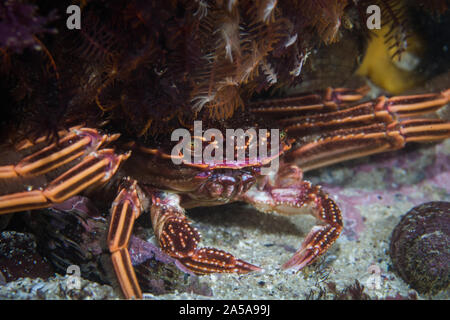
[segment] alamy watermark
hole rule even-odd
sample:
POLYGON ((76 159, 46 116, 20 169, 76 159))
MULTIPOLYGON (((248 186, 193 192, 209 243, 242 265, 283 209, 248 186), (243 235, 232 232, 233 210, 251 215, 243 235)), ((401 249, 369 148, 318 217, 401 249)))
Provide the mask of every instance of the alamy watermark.
POLYGON ((244 129, 226 129, 225 134, 225 140, 221 130, 212 128, 208 129, 203 132, 201 121, 194 121, 194 135, 192 136, 189 130, 182 128, 177 129, 172 132, 171 141, 178 141, 171 151, 172 161, 176 164, 205 164, 213 167, 217 165, 232 166, 259 164, 264 161, 268 160, 269 165, 261 168, 261 174, 266 175, 274 171, 278 170, 279 162, 278 156, 280 153, 280 129, 257 129, 251 128, 244 131, 244 129))
POLYGON ((80 290, 81 288, 81 271, 79 266, 77 265, 70 265, 66 270, 66 274, 69 275, 66 280, 66 284, 67 290, 80 290))
POLYGON ((81 10, 79 6, 77 5, 71 5, 67 7, 66 12, 66 13, 71 15, 66 19, 66 25, 69 30, 71 30, 75 29, 80 30, 81 28, 81 10))
POLYGON ((380 290, 381 288, 381 268, 377 265, 374 264, 370 265, 367 271, 368 271, 369 276, 366 281, 366 287, 371 290, 380 290))
MULTIPOLYGON (((71 5, 67 7, 66 12, 69 15, 66 21, 66 25, 69 30, 81 30, 81 8, 77 5, 71 5)), ((369 5, 366 9, 366 14, 369 15, 366 21, 367 28, 370 30, 377 29, 381 29, 381 8, 377 5, 369 5)))
POLYGON ((381 29, 381 10, 379 6, 377 5, 369 5, 366 10, 366 14, 371 15, 367 18, 366 25, 369 30, 377 29, 381 29))

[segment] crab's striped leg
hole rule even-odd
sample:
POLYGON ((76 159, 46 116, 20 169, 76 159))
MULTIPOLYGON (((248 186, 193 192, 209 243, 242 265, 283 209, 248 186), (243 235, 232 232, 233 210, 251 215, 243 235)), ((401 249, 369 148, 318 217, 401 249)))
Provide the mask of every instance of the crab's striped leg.
POLYGON ((355 90, 344 88, 328 88, 322 92, 300 95, 277 99, 271 99, 253 102, 248 105, 250 112, 263 116, 278 117, 276 118, 290 117, 306 113, 317 112, 328 112, 348 106, 350 104, 360 100, 366 95, 369 90, 367 86, 355 90))
POLYGON ((293 161, 305 171, 347 160, 387 151, 399 149, 409 142, 423 142, 440 140, 450 138, 450 122, 443 120, 417 117, 437 110, 447 104, 450 99, 450 89, 441 93, 388 98, 382 97, 359 105, 328 113, 322 113, 279 120, 279 122, 291 136, 297 136, 297 144, 285 158, 289 161, 293 161))
POLYGON ((53 204, 62 202, 90 187, 94 185, 106 183, 115 174, 121 163, 129 157, 130 154, 116 155, 113 149, 104 149, 93 152, 82 159, 82 161, 52 181, 43 189, 21 192, 0 196, 0 214, 48 207, 53 204))
POLYGON ((279 120, 279 124, 292 136, 303 136, 312 133, 319 133, 346 128, 352 128, 365 125, 377 123, 390 123, 396 120, 420 116, 435 111, 444 106, 450 101, 450 89, 441 93, 406 96, 399 96, 388 98, 383 96, 371 101, 366 102, 355 106, 332 112, 324 113, 318 113, 306 115, 296 116, 279 120))
POLYGON ((129 242, 135 220, 140 216, 144 208, 140 199, 145 199, 145 196, 137 185, 136 181, 126 180, 119 193, 112 205, 111 212, 111 218, 107 240, 115 272, 123 293, 127 299, 142 299, 142 293, 133 267, 128 249, 129 242))
MULTIPOLYGON (((4 179, 22 177, 27 177, 41 175, 56 169, 84 155, 97 150, 103 145, 117 139, 119 135, 112 135, 100 134, 96 129, 74 127, 68 132, 61 132, 62 136, 58 141, 53 143, 26 157, 15 165, 0 166, 0 179, 4 179)), ((39 138, 33 143, 27 140, 24 141, 17 146, 18 150, 29 148, 36 144, 45 142, 45 138, 39 138)))
POLYGON ((273 181, 264 180, 263 187, 256 185, 242 196, 242 200, 253 205, 258 210, 264 212, 273 212, 288 216, 306 213, 312 214, 320 221, 320 225, 315 225, 306 237, 301 246, 292 258, 282 266, 286 269, 291 268, 298 271, 315 261, 319 256, 326 252, 331 245, 337 240, 343 228, 342 216, 339 208, 333 200, 318 186, 314 186, 310 182, 302 180, 302 172, 297 166, 291 165, 292 166, 281 168, 273 181))
POLYGON ((184 210, 180 205, 180 197, 176 194, 170 194, 158 191, 152 191, 152 197, 151 216, 153 228, 162 250, 174 258, 186 268, 196 274, 223 273, 244 273, 261 270, 260 268, 238 259, 226 252, 213 248, 199 248, 197 245, 200 240, 200 236, 197 230, 191 226, 188 220, 184 214, 184 210))
POLYGON ((446 139, 450 137, 450 123, 439 119, 411 119, 405 120, 395 121, 389 124, 374 124, 351 129, 343 129, 330 132, 318 138, 313 139, 309 142, 304 143, 292 152, 285 158, 289 161, 293 161, 305 171, 314 169, 351 159, 362 157, 382 152, 391 151, 403 148, 406 143, 411 142, 423 142, 446 139))
MULTIPOLYGON (((118 135, 101 135, 96 129, 75 127, 67 131, 60 132, 61 137, 58 141, 46 146, 26 157, 14 165, 0 166, 0 179, 7 183, 11 180, 40 176, 53 171, 80 158, 81 162, 59 176, 45 186, 38 186, 33 190, 8 194, 0 196, 0 214, 47 207, 63 201, 93 185, 104 183, 114 175, 122 161, 128 158, 129 154, 118 155, 111 149, 98 150, 103 145, 117 139, 118 135)), ((47 142, 45 138, 39 138, 35 142, 25 141, 17 146, 18 151, 47 142)))

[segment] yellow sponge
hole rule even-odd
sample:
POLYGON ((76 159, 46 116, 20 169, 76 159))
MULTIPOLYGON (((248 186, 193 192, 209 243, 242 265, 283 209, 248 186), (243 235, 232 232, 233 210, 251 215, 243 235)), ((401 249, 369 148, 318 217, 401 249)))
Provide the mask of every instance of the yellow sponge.
POLYGON ((362 63, 357 71, 357 75, 367 76, 372 82, 393 94, 398 94, 420 83, 422 80, 419 74, 414 70, 419 63, 424 50, 423 43, 418 35, 413 34, 408 39, 408 46, 406 51, 401 56, 391 57, 395 54, 396 47, 389 49, 393 41, 386 42, 386 35, 389 31, 391 25, 384 25, 381 29, 373 31, 372 37, 369 42, 366 53, 363 59, 362 63))

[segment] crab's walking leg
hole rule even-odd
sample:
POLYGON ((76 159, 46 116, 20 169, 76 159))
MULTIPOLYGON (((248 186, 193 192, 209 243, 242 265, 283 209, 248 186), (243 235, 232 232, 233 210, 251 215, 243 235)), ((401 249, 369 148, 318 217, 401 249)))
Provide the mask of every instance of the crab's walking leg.
POLYGON ((98 184, 106 183, 115 173, 123 161, 128 158, 130 154, 116 155, 113 149, 105 149, 97 150, 104 142, 110 140, 110 136, 100 136, 95 129, 82 128, 73 130, 59 141, 25 158, 16 165, 4 166, 0 167, 0 179, 13 179, 23 177, 31 177, 44 174, 78 158, 83 159, 79 163, 53 180, 43 188, 0 196, 0 214, 47 207, 53 204, 62 202, 88 188, 98 184))
POLYGON ((302 181, 302 174, 300 169, 295 166, 290 166, 285 168, 280 171, 280 175, 273 181, 265 181, 263 185, 252 187, 242 198, 245 202, 249 203, 262 212, 273 212, 284 215, 295 215, 303 213, 309 213, 316 217, 321 224, 314 226, 306 237, 301 246, 291 259, 284 264, 283 268, 292 268, 298 271, 310 264, 318 257, 327 251, 327 250, 336 240, 339 236, 343 226, 341 213, 339 208, 336 204, 319 186, 315 186, 307 181, 302 181))
POLYGON ((404 96, 397 96, 389 98, 382 96, 376 99, 337 111, 329 112, 316 112, 313 114, 302 114, 279 120, 280 125, 292 135, 298 136, 302 136, 309 133, 320 133, 338 129, 350 128, 377 123, 390 123, 400 119, 411 118, 428 114, 437 110, 446 105, 450 100, 450 89, 440 93, 404 96))
POLYGON ((267 99, 260 101, 253 102, 248 105, 250 112, 255 113, 259 115, 280 118, 284 117, 289 118, 299 114, 313 112, 321 112, 334 111, 340 108, 343 108, 354 102, 362 99, 370 89, 370 88, 366 86, 355 90, 344 88, 328 88, 321 92, 307 94, 277 99, 267 99))
POLYGON ((180 205, 180 199, 178 195, 157 191, 153 191, 152 196, 151 217, 154 231, 156 236, 163 251, 179 261, 185 268, 197 274, 220 273, 244 273, 261 270, 260 268, 238 259, 226 252, 213 248, 199 248, 197 245, 200 240, 200 236, 197 230, 190 226, 189 222, 184 213, 184 209, 180 205))
POLYGON ((140 215, 143 209, 140 199, 146 199, 135 181, 126 180, 122 186, 118 195, 112 204, 111 213, 111 220, 107 240, 111 256, 114 269, 123 293, 127 299, 142 299, 142 294, 131 260, 128 250, 128 245, 135 221, 140 215))
POLYGON ((383 152, 392 151, 403 148, 407 142, 423 142, 441 140, 450 137, 450 123, 439 119, 413 119, 407 120, 396 121, 388 125, 382 124, 376 124, 358 127, 359 128, 337 130, 329 133, 304 144, 289 154, 286 159, 294 162, 301 167, 304 172, 339 162, 347 160, 383 152))
MULTIPOLYGON (((89 128, 82 128, 74 127, 68 132, 61 132, 62 137, 57 141, 26 157, 15 165, 0 166, 0 179, 23 177, 27 177, 41 175, 58 168, 84 155, 97 150, 103 145, 117 139, 119 135, 102 135, 97 130, 89 128)), ((23 141, 17 147, 18 150, 29 148, 36 144, 45 142, 45 138, 43 137, 38 139, 33 143, 27 140, 23 141)))
POLYGON ((289 160, 293 161, 305 171, 321 167, 345 160, 361 157, 377 153, 396 150, 402 148, 407 142, 425 142, 445 139, 450 137, 450 122, 441 119, 419 118, 415 117, 437 110, 450 101, 450 89, 439 94, 431 94, 411 96, 405 96, 389 98, 381 97, 376 100, 343 110, 335 112, 302 117, 295 119, 285 120, 288 133, 299 137, 300 146, 288 155, 289 160), (289 120, 293 122, 288 125, 289 120))

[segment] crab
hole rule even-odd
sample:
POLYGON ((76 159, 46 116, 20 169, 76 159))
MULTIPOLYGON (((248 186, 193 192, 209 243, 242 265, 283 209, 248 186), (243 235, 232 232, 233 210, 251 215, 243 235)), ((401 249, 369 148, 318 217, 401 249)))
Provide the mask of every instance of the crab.
MULTIPOLYGON (((103 129, 80 126, 60 131, 56 142, 50 142, 45 136, 34 141, 25 140, 9 149, 4 148, 2 159, 10 160, 27 151, 28 155, 0 168, 0 181, 6 188, 7 194, 0 196, 0 214, 50 207, 79 194, 101 189, 109 184, 118 184, 118 191, 109 211, 111 215, 107 241, 114 270, 125 298, 143 298, 131 261, 128 246, 134 223, 141 214, 149 211, 155 236, 161 249, 195 274, 223 273, 246 273, 262 269, 221 250, 200 246, 200 235, 185 215, 185 209, 201 206, 213 206, 239 201, 250 204, 258 210, 289 216, 306 213, 312 214, 319 223, 313 227, 291 259, 284 263, 283 268, 299 271, 317 260, 338 238, 343 228, 343 220, 338 204, 321 188, 303 179, 304 172, 337 162, 401 148, 407 143, 441 140, 450 137, 450 121, 421 116, 434 112, 450 101, 450 90, 437 93, 410 96, 382 97, 362 103, 368 88, 354 90, 341 88, 329 89, 320 92, 286 98, 251 102, 247 107, 248 116, 241 117, 250 120, 250 127, 261 127, 259 119, 271 119, 271 125, 283 128, 277 151, 252 160, 248 157, 240 160, 225 160, 213 163, 174 163, 173 142, 150 146, 131 141, 120 143, 119 133, 108 133, 103 129), (268 174, 262 174, 262 169, 268 167, 275 159, 279 161, 279 167, 268 174), (17 190, 25 185, 27 190, 17 190)), ((214 144, 214 140, 201 139, 203 149, 214 144)), ((230 124, 222 123, 223 130, 230 124)))

